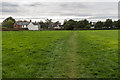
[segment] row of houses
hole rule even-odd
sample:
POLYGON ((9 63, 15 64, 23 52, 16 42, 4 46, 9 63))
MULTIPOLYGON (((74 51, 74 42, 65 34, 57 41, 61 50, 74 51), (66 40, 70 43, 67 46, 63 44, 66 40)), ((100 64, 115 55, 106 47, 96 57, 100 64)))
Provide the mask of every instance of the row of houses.
POLYGON ((16 21, 13 26, 13 28, 28 28, 28 30, 40 30, 41 28, 40 24, 36 22, 32 22, 31 19, 28 23, 28 21, 16 21))
MULTIPOLYGON (((28 30, 42 30, 42 27, 41 26, 38 22, 34 21, 36 22, 32 22, 31 19, 28 23, 28 21, 16 21, 13 26, 13 28, 28 28, 28 30)), ((48 29, 52 28, 57 29, 61 29, 60 25, 59 27, 60 24, 55 24, 57 25, 54 24, 52 24, 48 26, 48 29)))

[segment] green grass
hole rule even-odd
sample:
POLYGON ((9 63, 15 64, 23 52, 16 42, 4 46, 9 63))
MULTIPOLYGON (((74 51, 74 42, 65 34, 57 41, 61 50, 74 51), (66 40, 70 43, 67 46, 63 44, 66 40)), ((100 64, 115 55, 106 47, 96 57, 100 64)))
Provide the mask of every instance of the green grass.
POLYGON ((0 80, 2 77, 2 32, 0 32, 0 80))
POLYGON ((17 31, 6 31, 2 33, 2 58, 3 60, 2 69, 3 75, 2 73, 3 78, 114 78, 118 77, 118 31, 116 30, 107 30, 101 31, 97 30, 99 31, 17 31))
POLYGON ((88 31, 79 33, 78 38, 77 36, 78 45, 78 49, 77 47, 78 52, 77 52, 79 56, 79 62, 80 64, 78 65, 83 65, 83 68, 79 67, 80 72, 78 73, 80 73, 82 77, 91 77, 104 78, 109 77, 107 78, 111 77, 114 78, 118 76, 118 53, 117 55, 118 51, 118 32, 116 31, 91 31, 87 32, 88 31), (86 74, 81 74, 84 73, 86 74), (79 46, 80 45, 82 46, 79 46))

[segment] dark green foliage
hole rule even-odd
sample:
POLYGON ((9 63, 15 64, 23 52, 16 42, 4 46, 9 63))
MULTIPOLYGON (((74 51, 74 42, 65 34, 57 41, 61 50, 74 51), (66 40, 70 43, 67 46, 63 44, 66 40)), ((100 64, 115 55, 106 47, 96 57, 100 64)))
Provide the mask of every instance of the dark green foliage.
POLYGON ((73 30, 76 26, 76 21, 75 21, 71 19, 72 20, 67 21, 64 25, 65 30, 73 30))
POLYGON ((78 21, 78 23, 77 28, 82 29, 88 29, 88 25, 90 25, 88 21, 85 19, 86 20, 78 21))
POLYGON ((117 28, 120 28, 120 18, 118 21, 114 21, 113 25, 117 28))
POLYGON ((15 23, 15 19, 11 17, 9 17, 5 19, 2 23, 2 27, 13 28, 13 24, 15 23))
POLYGON ((89 29, 90 28, 90 24, 89 23, 86 19, 81 21, 75 21, 71 19, 71 20, 64 22, 64 25, 63 25, 65 28, 65 30, 69 30, 78 29, 89 29))
POLYGON ((13 20, 11 21, 15 22, 15 19, 11 17, 6 18, 3 22, 3 23, 8 21, 9 20, 13 20))
POLYGON ((120 20, 113 22, 112 23, 112 19, 106 19, 106 21, 105 22, 99 21, 93 23, 95 24, 91 24, 94 22, 90 22, 86 19, 84 20, 77 21, 73 20, 70 20, 66 21, 68 20, 64 21, 63 27, 64 26, 66 30, 71 30, 75 29, 76 30, 83 29, 87 29, 88 30, 92 28, 90 27, 96 27, 93 29, 115 29, 119 28, 120 24, 120 20))
POLYGON ((102 29, 104 27, 104 23, 100 21, 99 21, 95 24, 95 28, 98 29, 102 29))
POLYGON ((8 21, 2 23, 2 26, 5 27, 9 28, 13 28, 13 26, 14 22, 12 20, 8 20, 8 21))
POLYGON ((89 24, 85 26, 85 29, 90 29, 91 25, 89 24))
POLYGON ((43 22, 39 22, 39 23, 42 29, 43 28, 47 28, 46 24, 43 22))
POLYGON ((113 23, 112 20, 113 19, 106 19, 105 23, 105 27, 108 28, 112 28, 113 23))

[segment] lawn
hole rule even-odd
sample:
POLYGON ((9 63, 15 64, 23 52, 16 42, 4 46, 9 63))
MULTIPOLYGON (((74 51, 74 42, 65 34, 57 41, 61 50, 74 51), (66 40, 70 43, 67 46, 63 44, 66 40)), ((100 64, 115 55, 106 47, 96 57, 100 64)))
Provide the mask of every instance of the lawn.
POLYGON ((92 31, 86 30, 88 31, 6 31, 2 32, 2 61, 3 59, 2 67, 2 77, 5 78, 114 78, 118 77, 118 31, 116 30, 102 30, 92 31))

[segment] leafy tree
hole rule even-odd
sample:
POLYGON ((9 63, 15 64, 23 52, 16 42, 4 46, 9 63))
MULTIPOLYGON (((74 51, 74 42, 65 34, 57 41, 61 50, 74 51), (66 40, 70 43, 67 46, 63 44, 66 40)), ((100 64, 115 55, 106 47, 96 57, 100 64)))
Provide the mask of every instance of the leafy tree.
POLYGON ((52 19, 46 19, 45 22, 46 20, 45 24, 45 28, 49 28, 47 27, 52 24, 52 22, 53 24, 52 19))
POLYGON ((83 28, 86 29, 90 29, 91 25, 89 25, 91 24, 87 25, 83 28))
POLYGON ((88 25, 89 25, 89 21, 86 19, 84 20, 83 21, 84 27, 88 25))
POLYGON ((6 18, 2 23, 3 28, 4 27, 13 28, 13 24, 15 23, 15 19, 11 17, 6 18))
POLYGON ((84 22, 82 21, 78 21, 78 23, 77 28, 78 28, 82 29, 84 26, 84 22))
POLYGON ((89 20, 88 22, 86 18, 85 20, 79 21, 78 22, 77 28, 84 29, 85 29, 88 24, 89 26, 89 20))
POLYGON ((118 20, 118 24, 117 28, 119 28, 120 30, 120 19, 118 20))
POLYGON ((120 28, 120 18, 118 21, 114 21, 114 25, 116 28, 120 28))
POLYGON ((114 21, 113 24, 117 29, 118 27, 118 21, 114 21))
POLYGON ((15 19, 11 17, 6 18, 3 22, 3 23, 8 21, 9 20, 13 20, 11 21, 15 22, 15 19))
POLYGON ((56 21, 55 24, 60 24, 60 22, 58 21, 56 21))
POLYGON ((41 25, 41 28, 46 28, 46 27, 45 23, 41 21, 41 22, 38 23, 41 25))
POLYGON ((64 23, 64 28, 67 30, 73 30, 76 26, 76 21, 75 21, 71 19, 70 20, 64 23))
POLYGON ((105 23, 105 27, 108 28, 110 27, 111 29, 113 24, 112 19, 106 19, 105 23))
POLYGON ((9 20, 3 23, 2 24, 3 27, 12 28, 13 28, 13 26, 14 22, 11 20, 9 20))
POLYGON ((95 24, 95 28, 98 29, 102 29, 103 26, 104 28, 104 23, 100 21, 99 21, 95 24))

